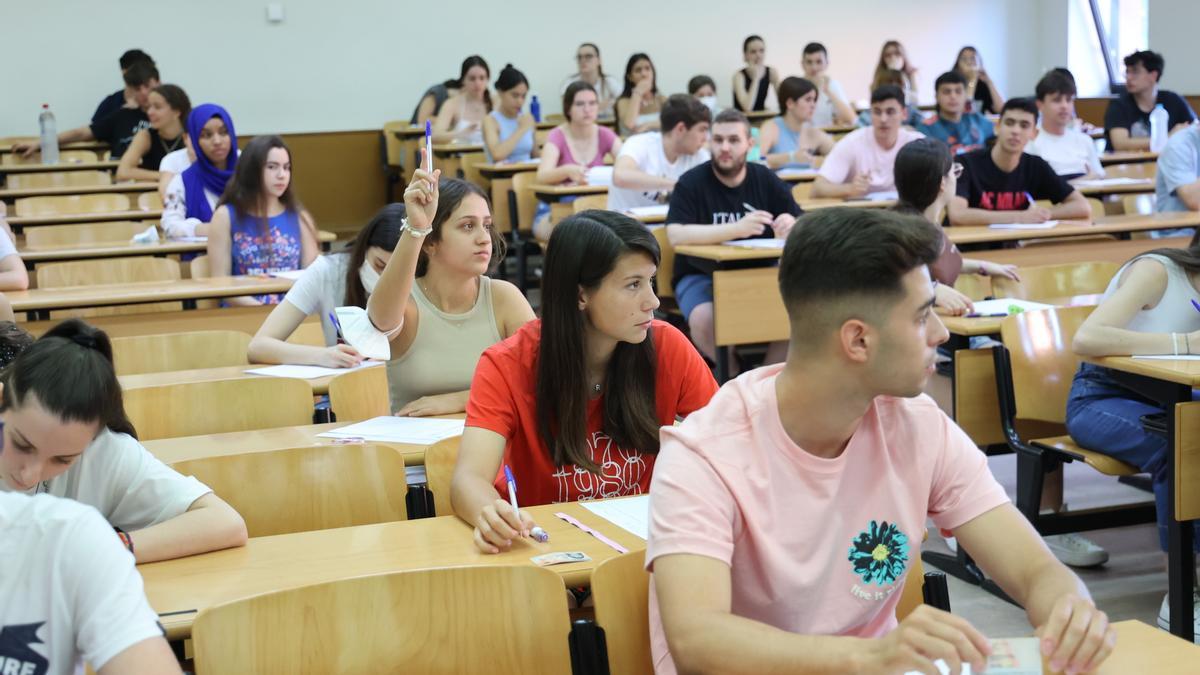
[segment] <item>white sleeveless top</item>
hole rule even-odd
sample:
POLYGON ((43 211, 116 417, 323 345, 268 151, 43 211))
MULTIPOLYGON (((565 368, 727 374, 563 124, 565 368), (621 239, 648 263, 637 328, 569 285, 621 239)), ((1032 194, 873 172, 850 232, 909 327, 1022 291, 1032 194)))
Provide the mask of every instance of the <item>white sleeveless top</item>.
POLYGON ((1167 270, 1167 286, 1161 299, 1152 309, 1139 311, 1125 328, 1132 331, 1151 333, 1187 333, 1200 330, 1200 311, 1191 305, 1193 299, 1200 303, 1200 294, 1189 279, 1185 270, 1165 256, 1154 254, 1145 254, 1125 263, 1110 282, 1102 299, 1107 300, 1117 289, 1119 280, 1132 263, 1145 259, 1152 259, 1162 264, 1167 270))

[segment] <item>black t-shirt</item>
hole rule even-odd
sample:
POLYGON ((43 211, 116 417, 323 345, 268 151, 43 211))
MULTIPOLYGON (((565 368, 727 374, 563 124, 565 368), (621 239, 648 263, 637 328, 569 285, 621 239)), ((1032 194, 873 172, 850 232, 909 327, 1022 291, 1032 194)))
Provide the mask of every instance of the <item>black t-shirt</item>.
MULTIPOLYGON (((746 204, 778 216, 784 212, 798 217, 802 212, 792 195, 791 186, 762 164, 747 163, 745 180, 735 188, 728 187, 719 181, 713 171, 710 160, 691 169, 680 177, 671 195, 666 224, 723 224, 737 222, 747 213, 746 204)), ((673 282, 687 275, 705 273, 687 256, 675 256, 673 282)), ((762 234, 752 238, 769 238, 775 236, 768 226, 762 234)))
POLYGON ((1030 195, 1034 201, 1047 199, 1056 204, 1066 199, 1075 189, 1054 171, 1046 161, 1040 157, 1023 153, 1016 169, 1010 173, 1003 172, 991 158, 991 150, 980 149, 957 156, 956 160, 964 165, 964 172, 957 182, 956 196, 965 198, 971 208, 999 211, 1004 210, 1024 210, 1030 206, 1030 195))
POLYGON ((971 110, 983 114, 998 114, 990 89, 985 82, 979 81, 976 85, 971 110))
POLYGON ((96 109, 91 119, 91 124, 95 124, 125 105, 125 96, 123 88, 108 96, 102 100, 96 109))
MULTIPOLYGON (((1148 138, 1150 134, 1150 111, 1141 111, 1131 93, 1125 92, 1110 102, 1105 114, 1105 136, 1108 143, 1108 150, 1112 151, 1111 139, 1107 138, 1109 131, 1115 128, 1127 129, 1131 138, 1148 138)), ((1168 128, 1173 128, 1177 125, 1190 123, 1196 119, 1196 115, 1185 99, 1173 92, 1159 89, 1155 104, 1162 104, 1169 116, 1168 128)))
POLYGON ((148 118, 144 112, 139 109, 122 107, 98 122, 92 123, 90 127, 94 137, 98 140, 105 142, 110 146, 112 158, 117 159, 125 152, 138 130, 150 128, 148 118))

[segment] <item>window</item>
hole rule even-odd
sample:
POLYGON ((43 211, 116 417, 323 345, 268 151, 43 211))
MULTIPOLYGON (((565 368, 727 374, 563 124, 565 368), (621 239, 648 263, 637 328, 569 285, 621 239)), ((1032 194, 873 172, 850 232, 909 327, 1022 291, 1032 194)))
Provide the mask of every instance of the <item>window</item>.
POLYGON ((1136 51, 1149 48, 1148 0, 1088 0, 1100 46, 1103 51, 1104 63, 1108 76, 1110 91, 1117 93, 1124 90, 1124 69, 1123 60, 1125 56, 1136 51))

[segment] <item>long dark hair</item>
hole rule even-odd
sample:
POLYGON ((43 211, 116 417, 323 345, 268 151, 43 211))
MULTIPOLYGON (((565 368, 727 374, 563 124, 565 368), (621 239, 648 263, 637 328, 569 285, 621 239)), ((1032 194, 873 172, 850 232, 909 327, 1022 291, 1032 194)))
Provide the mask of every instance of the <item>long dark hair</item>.
POLYGON ((585 91, 590 91, 597 96, 598 101, 599 96, 595 88, 590 84, 582 80, 578 80, 570 83, 564 91, 562 100, 563 114, 567 121, 571 122, 571 109, 578 93, 585 91))
POLYGON ((46 411, 65 421, 88 423, 97 422, 114 432, 127 434, 136 438, 136 433, 124 410, 122 391, 114 370, 112 346, 106 333, 78 319, 69 319, 57 325, 21 352, 3 372, 3 390, 0 396, 0 412, 23 404, 27 397, 33 396, 46 411))
POLYGON ((961 48, 958 52, 955 58, 954 63, 950 71, 959 73, 960 74, 964 74, 960 67, 960 63, 963 55, 968 51, 975 52, 977 63, 981 65, 982 60, 977 49, 973 46, 968 45, 961 48))
POLYGON ((1187 273, 1191 275, 1200 274, 1200 228, 1197 228, 1187 247, 1182 249, 1174 248, 1163 248, 1153 250, 1141 255, 1155 254, 1166 257, 1180 267, 1187 273))
MULTIPOLYGON (((270 149, 280 148, 288 153, 288 159, 294 173, 295 166, 290 149, 278 135, 255 136, 240 153, 233 175, 219 201, 218 208, 227 203, 233 206, 239 217, 250 217, 255 211, 259 212, 263 235, 267 232, 269 218, 265 209, 266 193, 263 184, 263 172, 270 149)), ((286 210, 299 213, 303 208, 295 193, 293 180, 289 179, 288 187, 279 198, 286 210)))
POLYGON ((186 133, 186 126, 189 115, 192 109, 192 105, 189 98, 184 89, 175 84, 161 84, 153 89, 151 93, 156 93, 164 99, 171 109, 179 113, 179 123, 186 133))
POLYGON ((406 212, 404 203, 393 203, 384 207, 374 215, 370 222, 358 233, 351 248, 345 285, 345 304, 360 307, 366 309, 368 294, 361 281, 359 271, 365 260, 369 247, 379 247, 389 252, 393 252, 399 240, 401 229, 406 212))
MULTIPOLYGON (((459 78, 457 82, 457 87, 461 92, 464 86, 466 77, 470 69, 477 66, 483 68, 485 72, 485 80, 491 80, 490 68, 485 60, 480 55, 470 55, 462 63, 459 78)), ((486 86, 483 96, 487 110, 492 112, 493 106, 490 96, 490 92, 486 86)))
POLYGON ((942 180, 950 171, 953 161, 949 147, 941 140, 930 137, 924 137, 904 145, 897 154, 894 164, 894 176, 898 197, 896 210, 922 213, 935 202, 941 190, 942 180))
MULTIPOLYGON (((490 200, 485 192, 473 183, 455 178, 444 178, 439 181, 438 189, 439 195, 437 208, 431 224, 432 231, 424 239, 425 244, 438 243, 441 239, 442 227, 468 195, 478 195, 488 204, 489 213, 491 209, 490 200)), ((502 261, 506 251, 506 242, 493 227, 490 231, 492 255, 488 271, 494 271, 502 261)), ((420 252, 415 273, 415 277, 422 277, 428 272, 429 258, 423 246, 420 252)))
POLYGON ((652 70, 652 82, 651 93, 658 94, 657 83, 657 71, 647 53, 636 53, 630 56, 625 69, 623 91, 619 98, 627 98, 631 97, 635 84, 631 79, 631 74, 636 64, 642 60, 649 62, 652 70))
MULTIPOLYGON (((580 289, 596 289, 624 254, 643 253, 659 263, 660 251, 654 236, 641 224, 629 217, 613 211, 587 210, 564 219, 553 230, 546 250, 542 288, 541 340, 537 362, 536 406, 539 433, 557 467, 572 463, 594 473, 600 473, 587 448, 587 411, 590 392, 586 368, 586 318, 578 306, 580 289)), ((602 431, 618 446, 656 454, 659 448, 659 423, 655 406, 656 360, 652 334, 638 345, 619 341, 608 363, 605 378, 607 390, 603 402, 602 431)))

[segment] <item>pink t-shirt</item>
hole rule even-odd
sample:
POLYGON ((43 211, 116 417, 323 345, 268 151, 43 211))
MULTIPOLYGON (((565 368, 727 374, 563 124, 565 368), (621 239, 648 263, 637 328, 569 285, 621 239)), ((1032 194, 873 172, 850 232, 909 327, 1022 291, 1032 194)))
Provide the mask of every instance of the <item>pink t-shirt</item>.
MULTIPOLYGON (((926 395, 910 399, 877 396, 840 457, 826 460, 807 453, 790 440, 780 422, 775 384, 780 365, 752 370, 723 387, 706 407, 690 415, 680 426, 662 428, 662 444, 652 482, 647 566, 652 573, 655 558, 680 552, 711 557, 731 565, 732 613, 797 634, 879 637, 896 626, 895 610, 910 562, 919 554, 927 516, 939 527, 952 530, 1009 500, 975 445, 926 395)), ((652 586, 650 596, 651 647, 656 673, 675 674, 652 586)))
MULTIPOLYGON (((547 136, 546 142, 555 145, 559 150, 558 166, 577 164, 582 164, 574 158, 568 144, 562 127, 555 127, 547 136)), ((613 131, 603 126, 597 126, 598 139, 597 137, 598 150, 596 155, 591 162, 584 167, 586 168, 604 165, 604 157, 610 153, 617 136, 613 131)))
POLYGON ((851 182, 855 177, 869 171, 870 177, 869 193, 895 191, 894 172, 895 158, 902 146, 914 140, 925 137, 920 132, 901 127, 896 143, 889 149, 883 149, 875 142, 873 127, 864 127, 850 133, 836 143, 833 149, 820 167, 819 175, 835 184, 843 184, 851 182))

